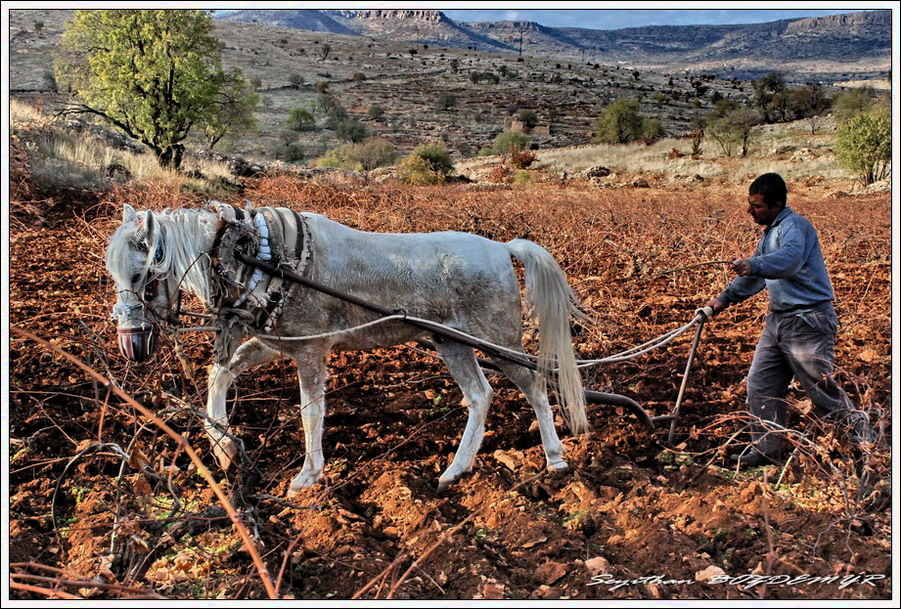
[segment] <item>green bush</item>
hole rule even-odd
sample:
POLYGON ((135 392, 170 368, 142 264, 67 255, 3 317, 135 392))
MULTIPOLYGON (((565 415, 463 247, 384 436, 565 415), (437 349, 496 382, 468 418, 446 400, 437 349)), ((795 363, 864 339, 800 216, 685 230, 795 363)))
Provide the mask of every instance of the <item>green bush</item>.
POLYGON ((362 142, 367 136, 367 132, 365 128, 360 122, 355 119, 347 118, 339 122, 335 128, 336 135, 339 139, 348 141, 354 143, 362 142))
POLYGON ((453 162, 445 146, 441 141, 420 145, 401 161, 400 180, 406 183, 416 185, 433 185, 443 183, 454 170, 453 162))
POLYGON ((291 163, 300 163, 306 158, 299 142, 294 142, 286 145, 284 152, 284 161, 291 163))
POLYGON ((656 141, 662 138, 665 134, 664 128, 660 119, 654 118, 645 118, 642 123, 642 138, 649 141, 656 141))
POLYGON ((304 131, 312 129, 315 125, 315 118, 309 110, 301 107, 295 107, 290 112, 287 121, 287 127, 293 131, 304 131))
POLYGON ((859 114, 841 124, 836 133, 835 152, 842 166, 854 172, 865 186, 882 179, 890 175, 891 147, 891 117, 889 112, 883 109, 879 109, 859 114))
POLYGON ((456 106, 458 101, 456 96, 450 93, 442 92, 438 97, 436 103, 436 108, 440 110, 447 110, 454 106, 456 106))
POLYGON ((514 181, 515 184, 525 186, 529 186, 534 185, 534 180, 530 172, 526 170, 520 170, 515 174, 514 181))
POLYGON ((385 116, 385 109, 381 105, 375 104, 369 107, 367 111, 367 117, 374 120, 380 120, 385 116))
POLYGON ((837 94, 832 101, 833 111, 833 115, 837 123, 841 124, 862 113, 869 111, 873 106, 875 98, 875 93, 873 90, 864 88, 855 88, 837 94))
POLYGON ((517 120, 524 124, 527 128, 531 129, 538 125, 539 121, 538 114, 534 110, 526 109, 518 112, 517 116, 517 120))
POLYGON ((374 137, 359 143, 344 144, 329 151, 313 163, 316 167, 333 167, 357 171, 367 171, 379 167, 392 165, 396 161, 397 155, 395 147, 387 139, 374 137))
POLYGON ((620 144, 627 143, 641 137, 643 119, 639 111, 639 100, 619 98, 606 107, 594 126, 596 140, 602 143, 609 143, 620 144))
POLYGON ((506 155, 515 152, 527 149, 530 141, 529 137, 522 133, 514 131, 507 131, 500 134, 496 137, 492 146, 493 154, 506 155))

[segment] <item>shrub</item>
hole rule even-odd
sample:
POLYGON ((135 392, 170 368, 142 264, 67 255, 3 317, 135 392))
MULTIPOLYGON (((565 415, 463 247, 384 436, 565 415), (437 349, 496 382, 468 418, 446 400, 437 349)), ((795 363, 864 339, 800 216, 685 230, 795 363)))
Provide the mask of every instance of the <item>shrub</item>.
POLYGON ((396 149, 389 141, 383 138, 373 137, 359 143, 345 144, 329 151, 326 155, 313 162, 316 167, 334 167, 357 171, 366 171, 393 164, 397 158, 396 149))
POLYGON ((305 83, 305 79, 301 74, 297 73, 292 73, 289 77, 289 84, 292 88, 296 89, 300 89, 305 83))
POLYGON ((855 88, 837 94, 832 100, 833 114, 837 123, 841 124, 862 113, 869 111, 873 106, 875 94, 872 90, 864 88, 855 88))
POLYGON ((358 120, 350 118, 347 118, 338 122, 335 128, 336 136, 340 139, 355 143, 362 142, 367 136, 367 132, 364 126, 358 120))
POLYGON ((645 118, 642 123, 642 138, 648 141, 656 141, 662 138, 665 134, 664 128, 660 119, 654 118, 645 118))
POLYGON ((287 127, 293 131, 304 131, 312 129, 315 125, 315 118, 309 110, 301 107, 296 107, 291 110, 287 119, 287 127))
POLYGON ((385 113, 385 109, 381 106, 376 104, 369 107, 367 111, 367 115, 370 119, 377 120, 382 119, 385 113))
POLYGON ((529 137, 523 133, 512 131, 506 131, 497 136, 492 146, 492 150, 494 154, 506 155, 515 152, 527 149, 530 141, 529 137))
POLYGON ((450 155, 442 141, 420 145, 401 161, 400 180, 406 183, 416 185, 431 185, 443 183, 453 171, 454 167, 450 155))
POLYGON ((506 165, 502 164, 499 164, 492 167, 488 175, 488 181, 494 183, 508 183, 513 179, 514 173, 512 169, 506 165))
POLYGON ((527 128, 531 129, 538 125, 539 121, 538 114, 534 110, 526 109, 518 112, 517 116, 517 120, 524 124, 527 128))
POLYGON ((510 159, 511 164, 518 169, 525 169, 533 164, 537 157, 537 153, 530 150, 526 150, 524 151, 515 151, 511 152, 510 159))
POLYGON ((890 172, 891 150, 891 117, 888 111, 881 109, 859 114, 843 123, 836 132, 835 153, 842 165, 855 173, 865 186, 888 176, 890 172))
POLYGON ((440 110, 447 110, 452 107, 457 105, 457 97, 450 93, 442 92, 438 97, 436 103, 436 108, 440 110))
POLYGON ((619 98, 607 106, 595 124, 595 139, 602 143, 626 143, 641 137, 643 119, 639 111, 639 100, 619 98))
POLYGON ((303 161, 305 157, 302 147, 297 141, 286 145, 284 152, 284 161, 291 163, 298 163, 303 161))
POLYGON ((514 183, 518 185, 526 186, 530 186, 534 184, 533 178, 530 172, 525 170, 521 170, 516 173, 514 179, 514 183))

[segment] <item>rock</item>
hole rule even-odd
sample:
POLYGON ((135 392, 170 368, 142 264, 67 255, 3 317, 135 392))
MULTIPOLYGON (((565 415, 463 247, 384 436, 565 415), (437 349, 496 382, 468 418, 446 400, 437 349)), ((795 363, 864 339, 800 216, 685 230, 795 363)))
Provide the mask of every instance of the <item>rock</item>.
POLYGON ((585 561, 585 566, 591 576, 599 574, 605 574, 610 572, 611 566, 608 560, 603 557, 599 556, 585 561))
POLYGON ((600 166, 595 166, 585 170, 582 174, 585 178, 589 178, 606 177, 610 175, 611 171, 608 167, 600 166))
POLYGON ((725 571, 721 568, 714 565, 710 565, 705 569, 695 573, 695 580, 699 582, 705 582, 709 581, 715 577, 725 575, 725 571))
POLYGON ((562 594, 562 590, 560 588, 552 587, 545 585, 541 585, 531 596, 534 598, 551 599, 555 599, 559 598, 562 594))
POLYGON ((817 157, 817 155, 814 151, 809 148, 802 148, 797 150, 791 155, 790 160, 795 161, 806 161, 811 160, 817 157))
POLYGON ((538 582, 550 586, 566 575, 569 569, 567 565, 559 562, 548 562, 538 567, 535 572, 534 579, 538 582))
POLYGON ((132 173, 123 165, 114 162, 109 164, 105 169, 105 175, 110 178, 125 181, 132 179, 132 173))
POLYGON ((481 596, 485 599, 489 599, 496 600, 505 598, 505 586, 494 581, 484 582, 481 591, 481 596))
POLYGON ((496 450, 493 454, 494 458, 512 471, 516 471, 523 466, 524 456, 521 451, 510 451, 496 450))
POLYGON ((636 178, 629 183, 630 186, 636 188, 649 188, 649 183, 643 178, 636 178))

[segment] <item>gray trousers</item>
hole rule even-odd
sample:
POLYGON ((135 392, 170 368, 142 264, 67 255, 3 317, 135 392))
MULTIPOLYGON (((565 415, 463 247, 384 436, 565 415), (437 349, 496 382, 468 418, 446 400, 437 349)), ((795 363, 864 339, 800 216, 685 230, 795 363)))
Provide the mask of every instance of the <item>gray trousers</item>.
POLYGON ((780 430, 785 427, 787 403, 785 399, 789 385, 793 377, 798 380, 813 404, 830 418, 862 434, 869 432, 869 425, 864 413, 857 411, 845 392, 832 379, 834 364, 834 347, 838 324, 834 309, 831 305, 824 309, 814 312, 792 315, 768 314, 763 332, 757 344, 747 383, 747 401, 750 413, 761 420, 752 424, 751 435, 756 449, 767 456, 779 458, 784 437, 780 430))

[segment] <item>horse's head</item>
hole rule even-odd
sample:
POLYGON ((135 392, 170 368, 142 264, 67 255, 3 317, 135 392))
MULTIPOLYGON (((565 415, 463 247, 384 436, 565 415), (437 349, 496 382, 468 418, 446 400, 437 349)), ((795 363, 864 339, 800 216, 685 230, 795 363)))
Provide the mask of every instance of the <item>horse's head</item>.
POLYGON ((112 316, 118 319, 118 343, 123 356, 132 361, 141 362, 149 358, 155 350, 160 325, 172 320, 177 312, 177 304, 180 296, 178 282, 171 269, 171 256, 167 256, 163 229, 150 210, 138 212, 127 203, 123 210, 123 223, 111 237, 106 254, 106 267, 115 281, 117 297, 112 316))

